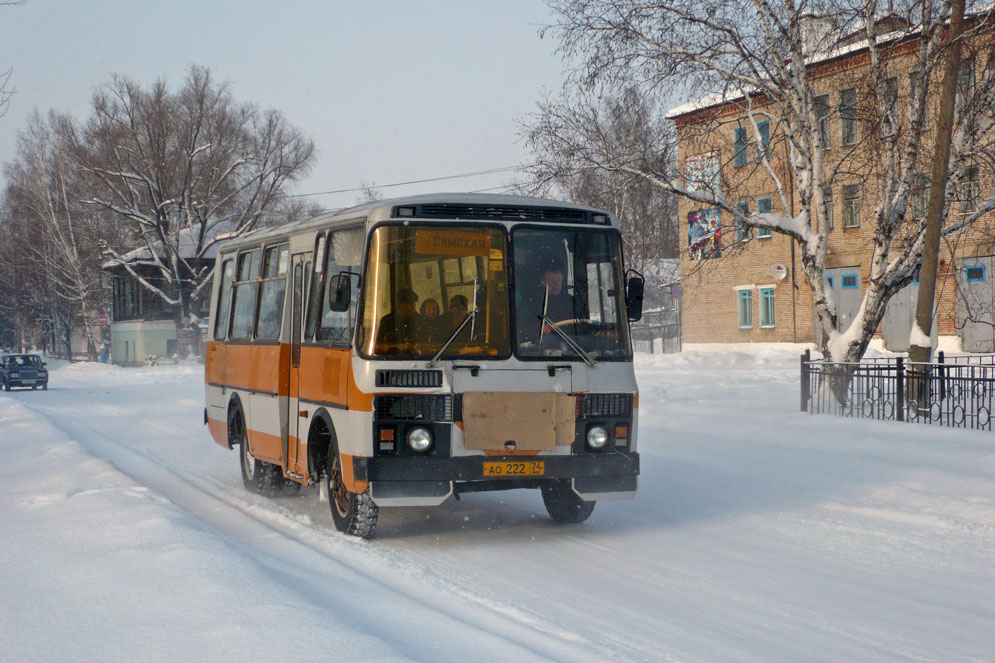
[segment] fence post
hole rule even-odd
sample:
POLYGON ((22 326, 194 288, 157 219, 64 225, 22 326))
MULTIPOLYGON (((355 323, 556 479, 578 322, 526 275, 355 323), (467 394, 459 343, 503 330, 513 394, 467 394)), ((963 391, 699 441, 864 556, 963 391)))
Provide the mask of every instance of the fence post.
POLYGON ((946 372, 943 366, 945 358, 944 351, 940 350, 937 354, 938 364, 941 364, 936 369, 939 384, 940 398, 941 401, 946 398, 946 372))
POLYGON ((899 357, 896 360, 896 421, 904 421, 905 406, 904 381, 904 365, 903 358, 899 357))
POLYGON ((800 410, 804 412, 808 411, 808 407, 810 387, 810 382, 808 372, 808 363, 810 359, 810 350, 806 349, 801 356, 800 369, 801 382, 800 397, 800 410))

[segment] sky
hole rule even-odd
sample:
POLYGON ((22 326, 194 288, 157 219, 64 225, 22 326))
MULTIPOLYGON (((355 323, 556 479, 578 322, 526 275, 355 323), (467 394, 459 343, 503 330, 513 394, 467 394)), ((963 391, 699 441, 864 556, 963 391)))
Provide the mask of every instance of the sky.
MULTIPOLYGON (((13 68, 10 86, 16 91, 5 116, 0 119, 0 162, 8 163, 15 154, 16 138, 32 112, 53 109, 86 118, 93 91, 117 73, 147 84, 160 77, 178 89, 190 64, 208 66, 217 79, 229 82, 235 99, 282 111, 289 121, 314 139, 319 154, 309 178, 294 187, 295 194, 324 192, 375 184, 386 197, 437 191, 477 191, 506 185, 518 176, 509 171, 402 187, 384 185, 514 167, 530 160, 520 136, 520 123, 547 94, 556 94, 562 86, 564 68, 552 37, 538 34, 554 17, 541 0, 504 0, 490 3, 443 0, 404 2, 177 0, 166 2, 146 0, 27 0, 19 6, 0 6, 0 71, 13 68)), ((310 197, 326 209, 356 203, 361 193, 348 192, 310 197)))

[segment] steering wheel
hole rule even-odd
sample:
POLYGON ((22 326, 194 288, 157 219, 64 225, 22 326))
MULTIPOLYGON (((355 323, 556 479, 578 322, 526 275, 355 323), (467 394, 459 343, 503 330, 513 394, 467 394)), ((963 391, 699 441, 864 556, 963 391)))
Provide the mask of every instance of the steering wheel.
POLYGON ((601 324, 600 321, 589 319, 577 318, 559 321, 554 323, 551 325, 558 328, 571 324, 588 324, 594 326, 598 326, 601 324))

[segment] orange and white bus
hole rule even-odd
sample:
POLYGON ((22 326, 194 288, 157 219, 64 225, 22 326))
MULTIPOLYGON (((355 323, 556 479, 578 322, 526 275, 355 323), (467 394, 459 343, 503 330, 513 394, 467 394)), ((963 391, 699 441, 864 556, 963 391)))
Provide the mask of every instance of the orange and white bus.
POLYGON ((447 194, 382 201, 253 233, 222 245, 217 258, 205 362, 206 400, 205 420, 216 443, 238 449, 245 487, 265 495, 288 483, 320 484, 338 530, 362 537, 372 536, 380 507, 438 504, 459 493, 537 487, 553 520, 578 523, 590 516, 596 500, 634 497, 640 460, 636 449, 638 401, 628 323, 641 315, 643 279, 636 273, 626 281, 617 219, 604 211, 550 200, 496 195, 447 194))

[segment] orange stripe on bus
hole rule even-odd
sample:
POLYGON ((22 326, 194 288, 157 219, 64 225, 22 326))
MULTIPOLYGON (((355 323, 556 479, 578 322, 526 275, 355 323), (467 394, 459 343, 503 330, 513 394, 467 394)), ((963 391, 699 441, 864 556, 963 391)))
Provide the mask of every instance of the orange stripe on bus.
POLYGON ((249 448, 251 453, 255 458, 278 465, 282 467, 282 438, 278 435, 273 435, 256 430, 248 429, 247 432, 249 439, 249 448))
POLYGON ((292 370, 299 372, 299 384, 290 385, 290 348, 288 344, 272 345, 230 344, 212 341, 208 344, 205 362, 205 380, 209 383, 260 392, 276 393, 281 396, 293 395, 305 400, 335 404, 349 409, 368 412, 372 411, 373 395, 362 391, 356 384, 352 370, 352 351, 348 349, 308 346, 301 347, 300 367, 292 370))
POLYGON ((347 490, 353 493, 364 493, 367 489, 370 482, 357 480, 354 475, 353 455, 341 454, 341 461, 343 482, 347 490))
POLYGON ((211 368, 214 374, 222 373, 223 378, 217 382, 230 386, 253 391, 275 393, 282 396, 287 396, 289 356, 289 344, 274 345, 226 344, 224 355, 224 372, 211 368))
POLYGON ((227 435, 227 427, 226 422, 211 418, 208 418, 208 425, 209 431, 215 441, 219 444, 226 447, 228 446, 227 435))

